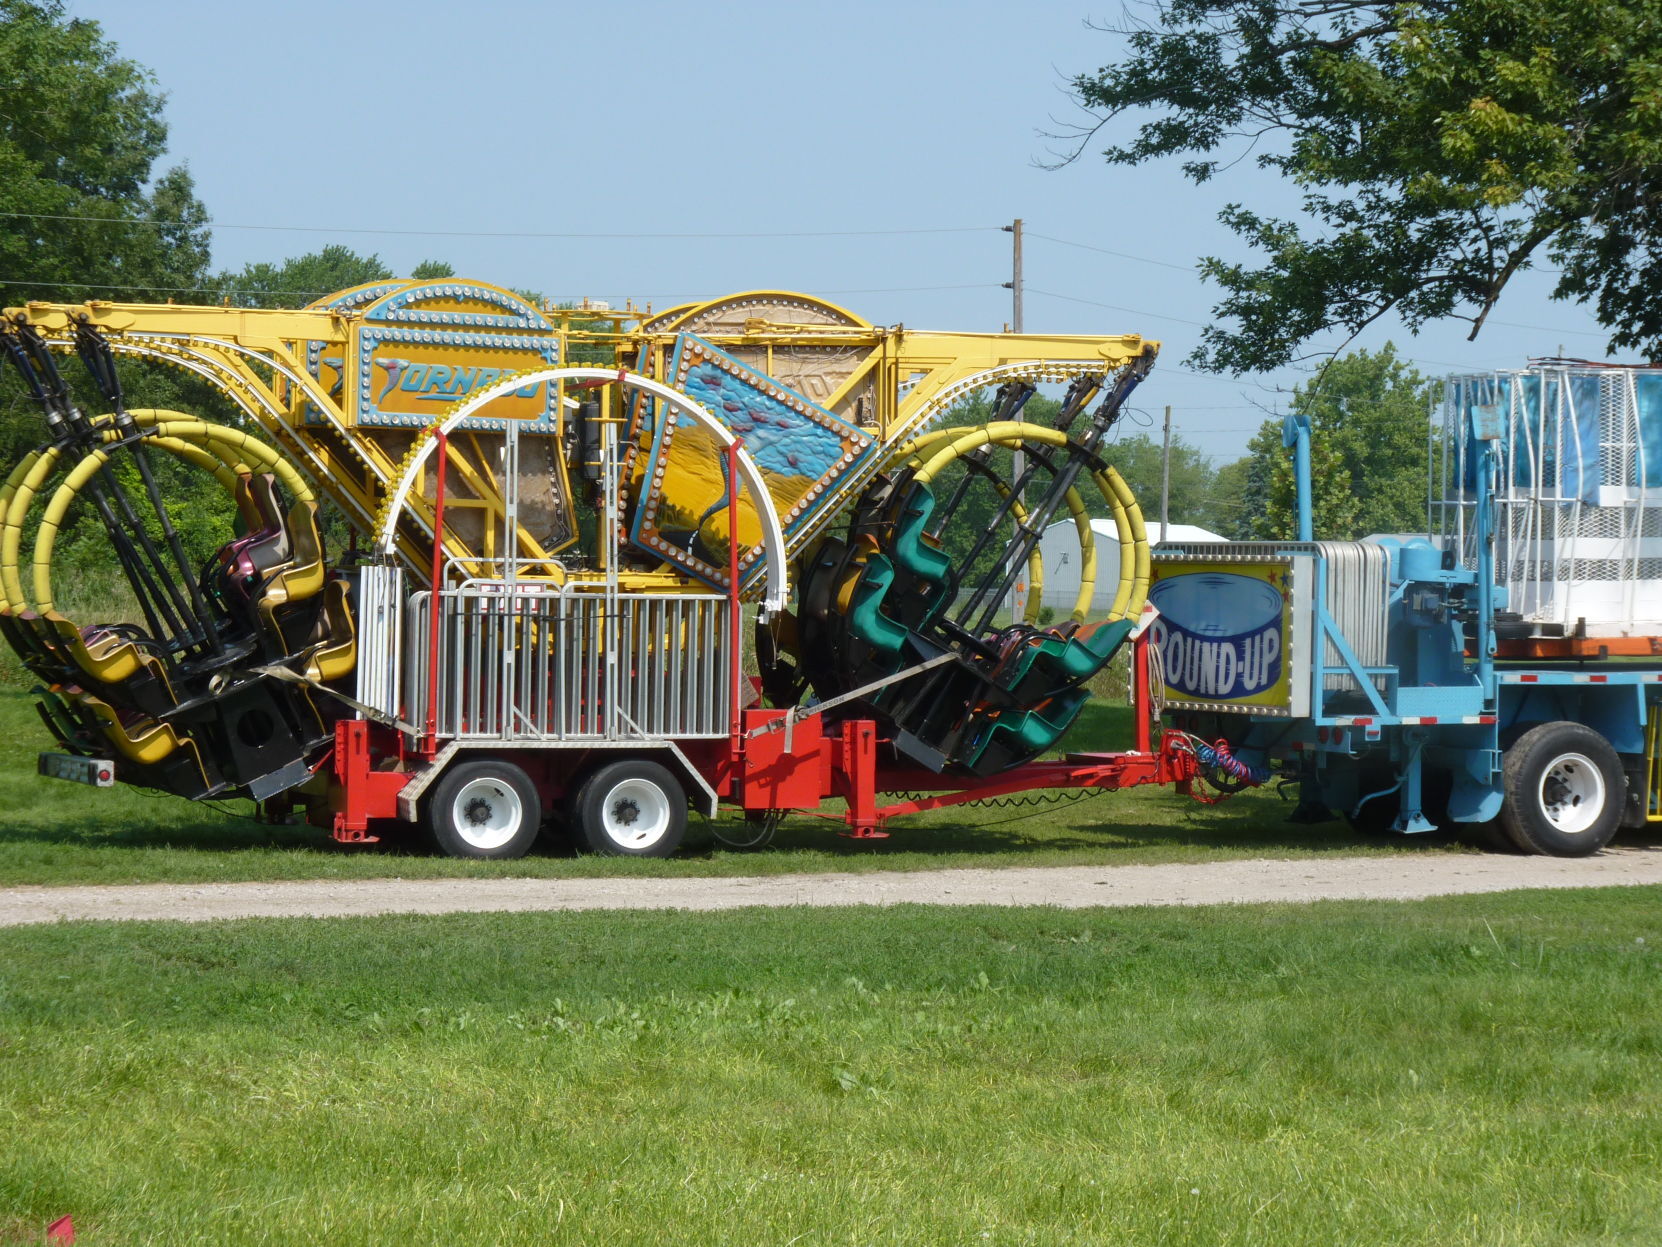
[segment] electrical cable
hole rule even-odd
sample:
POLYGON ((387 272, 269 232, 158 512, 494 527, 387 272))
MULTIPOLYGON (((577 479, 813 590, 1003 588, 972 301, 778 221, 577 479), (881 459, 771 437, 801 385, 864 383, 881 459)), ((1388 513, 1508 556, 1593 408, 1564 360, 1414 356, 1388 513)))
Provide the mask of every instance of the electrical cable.
POLYGON ((1152 319, 1164 320, 1199 328, 1207 328, 1205 323, 1149 312, 1133 308, 1115 305, 1039 289, 1029 285, 1024 287, 1024 292, 1061 300, 1152 319))
POLYGON ((613 239, 623 240, 732 239, 900 236, 1003 231, 1003 226, 932 227, 855 230, 624 232, 502 231, 439 230, 251 224, 206 221, 193 225, 181 222, 64 214, 0 212, 0 218, 120 225, 161 229, 198 228, 204 229, 393 236, 594 240, 613 239))
MULTIPOLYGON (((968 805, 989 808, 1014 809, 1076 803, 1103 794, 1111 789, 1097 787, 1040 791, 1019 795, 983 798, 953 803, 958 806, 968 805)), ((924 800, 934 794, 905 790, 882 791, 879 795, 892 797, 904 802, 924 800)))
POLYGON ((1195 270, 1193 265, 1185 265, 1119 251, 1038 233, 1023 229, 1023 239, 1037 239, 1066 246, 1157 266, 1192 274, 1195 270))
MULTIPOLYGON (((32 279, 0 279, 0 286, 17 286, 83 287, 87 289, 130 293, 205 294, 221 297, 252 295, 263 297, 290 297, 314 301, 330 291, 247 289, 227 286, 170 286, 135 284, 105 284, 73 279, 46 278, 32 279)), ((818 296, 955 291, 977 289, 1003 289, 1002 283, 984 282, 921 286, 807 290, 802 292, 818 296)), ((544 295, 545 302, 575 304, 588 295, 544 295)), ((676 299, 681 296, 655 294, 627 297, 654 300, 676 299)), ((567 310, 581 312, 588 309, 573 307, 567 310)))

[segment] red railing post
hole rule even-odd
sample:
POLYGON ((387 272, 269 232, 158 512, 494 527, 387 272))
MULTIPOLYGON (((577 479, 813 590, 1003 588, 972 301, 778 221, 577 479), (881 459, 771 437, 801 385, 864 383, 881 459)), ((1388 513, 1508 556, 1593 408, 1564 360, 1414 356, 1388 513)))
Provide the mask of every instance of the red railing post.
POLYGON ((1133 652, 1133 675, 1132 702, 1136 727, 1135 747, 1138 753, 1149 753, 1152 747, 1150 714, 1149 663, 1147 648, 1151 641, 1152 629, 1145 627, 1135 640, 1133 652))

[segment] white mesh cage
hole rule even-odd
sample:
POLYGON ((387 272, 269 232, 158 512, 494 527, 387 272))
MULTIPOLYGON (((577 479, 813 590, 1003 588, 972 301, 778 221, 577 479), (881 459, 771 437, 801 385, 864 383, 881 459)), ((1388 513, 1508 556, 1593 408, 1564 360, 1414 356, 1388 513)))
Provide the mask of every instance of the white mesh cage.
POLYGON ((1527 369, 1449 377, 1440 412, 1434 415, 1430 503, 1433 530, 1458 551, 1466 566, 1476 566, 1468 416, 1476 406, 1497 406, 1503 421, 1494 512, 1496 575, 1508 594, 1508 608, 1547 633, 1584 629, 1587 636, 1662 636, 1662 370, 1545 364, 1527 369))

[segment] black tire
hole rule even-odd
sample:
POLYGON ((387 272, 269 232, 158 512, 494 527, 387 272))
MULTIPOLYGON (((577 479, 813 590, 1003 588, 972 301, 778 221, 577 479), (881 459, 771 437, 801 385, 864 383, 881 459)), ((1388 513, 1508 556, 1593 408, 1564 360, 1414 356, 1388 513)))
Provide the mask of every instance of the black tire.
POLYGON ((441 776, 425 800, 423 823, 436 849, 451 857, 486 860, 505 860, 523 857, 537 839, 542 819, 541 800, 534 784, 519 766, 497 759, 481 759, 453 765, 441 776))
POLYGON ((1567 857, 1593 855, 1605 846, 1617 830, 1626 796, 1626 778, 1617 754, 1603 736, 1580 724, 1560 721, 1538 725, 1521 735, 1504 754, 1504 800, 1499 821, 1506 834, 1522 852, 1567 857))
POLYGON ((572 805, 572 823, 578 842, 596 854, 644 857, 669 857, 680 847, 687 825, 687 796, 678 778, 664 766, 645 759, 623 759, 603 765, 583 782, 572 805))

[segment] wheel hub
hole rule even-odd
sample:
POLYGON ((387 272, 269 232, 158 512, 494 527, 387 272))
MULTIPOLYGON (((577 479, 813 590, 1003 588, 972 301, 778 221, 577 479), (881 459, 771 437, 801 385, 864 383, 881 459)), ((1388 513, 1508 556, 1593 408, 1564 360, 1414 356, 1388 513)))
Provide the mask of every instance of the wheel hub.
POLYGON ((472 847, 484 850, 498 849, 511 842, 520 831, 524 820, 525 810, 513 788, 495 777, 481 776, 467 783, 455 796, 449 808, 448 818, 453 831, 472 847))
POLYGON ((621 779, 610 787, 599 806, 603 834, 614 844, 625 851, 640 852, 658 843, 672 826, 670 799, 664 790, 650 779, 638 775, 621 779))
POLYGON ((1547 820, 1561 832, 1576 834, 1583 832, 1596 823, 1602 812, 1606 797, 1604 782, 1595 764, 1583 754, 1569 753, 1554 759, 1541 778, 1539 789, 1540 809, 1547 820))

